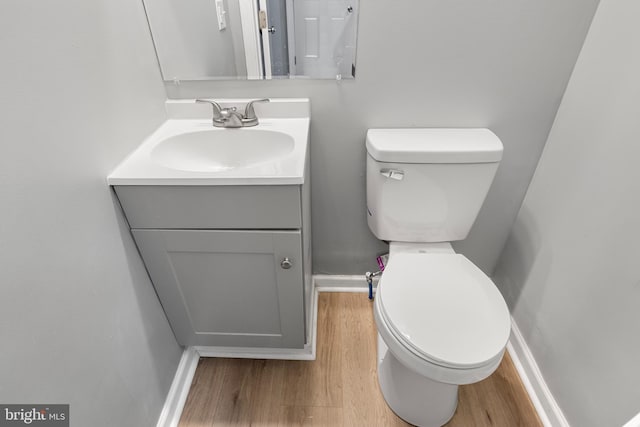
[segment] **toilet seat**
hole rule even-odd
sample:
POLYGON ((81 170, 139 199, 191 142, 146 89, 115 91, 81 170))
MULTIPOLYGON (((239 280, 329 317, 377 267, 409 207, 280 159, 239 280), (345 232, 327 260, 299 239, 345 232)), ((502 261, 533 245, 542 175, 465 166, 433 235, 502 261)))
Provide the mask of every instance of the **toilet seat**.
POLYGON ((392 257, 382 276, 376 297, 378 313, 392 334, 409 352, 426 362, 445 368, 469 370, 495 364, 500 361, 510 333, 510 315, 504 299, 492 281, 477 267, 462 255, 451 253, 399 253, 392 257))

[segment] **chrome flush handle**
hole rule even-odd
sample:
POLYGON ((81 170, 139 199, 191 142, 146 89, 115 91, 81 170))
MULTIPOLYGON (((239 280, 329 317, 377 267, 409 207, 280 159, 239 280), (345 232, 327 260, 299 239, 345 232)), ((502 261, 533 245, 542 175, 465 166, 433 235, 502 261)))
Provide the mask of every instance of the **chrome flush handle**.
POLYGON ((402 180, 404 177, 404 171, 398 169, 384 168, 380 170, 380 174, 385 177, 388 178, 396 180, 402 180))

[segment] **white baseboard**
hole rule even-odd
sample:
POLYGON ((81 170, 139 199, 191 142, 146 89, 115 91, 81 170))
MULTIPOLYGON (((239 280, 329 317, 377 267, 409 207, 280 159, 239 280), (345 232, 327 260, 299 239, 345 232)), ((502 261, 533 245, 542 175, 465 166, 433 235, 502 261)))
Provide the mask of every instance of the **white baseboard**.
POLYGON ((261 359, 296 360, 315 360, 315 355, 312 349, 312 345, 306 345, 301 349, 279 349, 239 347, 226 347, 204 346, 198 346, 194 347, 201 357, 236 358, 261 359))
MULTIPOLYGON (((364 277, 364 275, 313 275, 313 281, 318 292, 368 292, 368 287, 364 277)), ((378 277, 373 279, 374 294, 375 293, 378 281, 378 277)))
POLYGON ((177 427, 181 415, 191 386, 200 357, 220 357, 266 359, 297 360, 316 360, 318 291, 315 289, 312 304, 313 311, 312 320, 311 342, 302 349, 265 349, 230 347, 217 347, 195 346, 186 348, 183 353, 156 427, 177 427))
POLYGON ((185 349, 181 358, 169 392, 166 399, 162 412, 157 423, 157 427, 173 427, 177 426, 185 404, 188 394, 198 363, 200 356, 193 348, 190 347, 185 349))
POLYGON ((535 408, 542 422, 545 427, 570 427, 562 411, 555 400, 544 379, 527 344, 518 328, 514 319, 512 317, 512 330, 510 340, 507 346, 509 353, 535 408))

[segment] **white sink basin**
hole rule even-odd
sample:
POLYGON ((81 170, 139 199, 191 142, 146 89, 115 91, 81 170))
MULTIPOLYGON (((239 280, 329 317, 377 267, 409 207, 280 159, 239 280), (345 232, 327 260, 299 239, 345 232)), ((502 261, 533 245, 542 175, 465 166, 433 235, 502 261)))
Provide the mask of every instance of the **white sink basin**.
MULTIPOLYGON (((109 185, 286 185, 303 183, 308 160, 309 118, 309 101, 305 99, 272 99, 270 103, 265 103, 255 107, 260 123, 255 127, 231 129, 213 127, 211 121, 211 109, 192 100, 167 100, 167 110, 170 118, 144 140, 138 148, 128 155, 107 178, 109 185)), ((221 100, 223 107, 235 106, 241 111, 248 100, 221 100)))
POLYGON ((151 150, 150 155, 151 160, 168 168, 185 171, 204 172, 217 172, 250 166, 284 157, 293 151, 295 144, 292 137, 284 133, 270 130, 252 129, 212 129, 178 134, 167 138, 160 142, 151 150))

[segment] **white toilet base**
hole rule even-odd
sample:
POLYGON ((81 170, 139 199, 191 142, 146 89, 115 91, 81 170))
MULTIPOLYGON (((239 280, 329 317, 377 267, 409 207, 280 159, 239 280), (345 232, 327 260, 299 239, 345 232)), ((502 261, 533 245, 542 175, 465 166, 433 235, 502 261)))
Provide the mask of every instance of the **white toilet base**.
POLYGON ((458 385, 447 384, 434 381, 411 370, 401 363, 389 350, 381 336, 378 334, 377 356, 378 360, 378 380, 383 395, 388 405, 399 417, 412 424, 421 427, 440 427, 447 423, 454 414, 457 406, 458 385))

